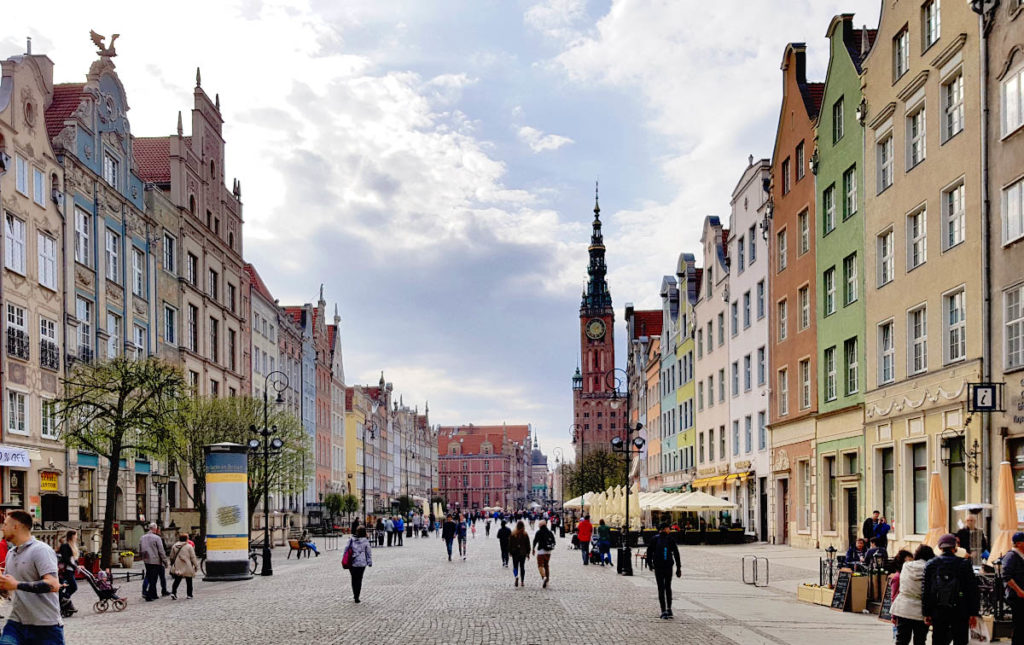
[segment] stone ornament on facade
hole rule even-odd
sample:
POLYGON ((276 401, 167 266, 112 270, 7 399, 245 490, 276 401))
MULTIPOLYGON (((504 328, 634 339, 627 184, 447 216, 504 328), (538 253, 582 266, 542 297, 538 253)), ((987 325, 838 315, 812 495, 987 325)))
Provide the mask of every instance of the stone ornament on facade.
POLYGON ((967 384, 965 380, 956 392, 950 392, 945 390, 942 386, 938 386, 933 394, 926 388, 922 397, 917 403, 904 396, 902 401, 894 400, 890 402, 888 407, 883 410, 876 404, 871 405, 866 412, 866 417, 871 418, 878 416, 887 416, 893 412, 900 412, 908 407, 914 409, 920 408, 926 401, 933 403, 939 402, 939 396, 950 401, 959 400, 964 392, 967 384))

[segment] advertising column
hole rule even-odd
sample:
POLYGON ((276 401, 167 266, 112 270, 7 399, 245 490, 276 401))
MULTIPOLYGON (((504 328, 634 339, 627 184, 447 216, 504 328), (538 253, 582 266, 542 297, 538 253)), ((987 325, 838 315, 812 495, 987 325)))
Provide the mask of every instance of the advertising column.
POLYGON ((247 504, 247 447, 229 442, 205 446, 206 475, 207 531, 206 581, 242 580, 251 578, 248 555, 249 545, 249 534, 247 504))

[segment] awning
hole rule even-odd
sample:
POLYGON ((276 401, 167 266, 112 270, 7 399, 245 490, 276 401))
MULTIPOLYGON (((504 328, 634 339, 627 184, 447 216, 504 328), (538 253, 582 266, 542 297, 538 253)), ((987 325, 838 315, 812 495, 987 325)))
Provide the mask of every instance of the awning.
POLYGON ((29 451, 23 448, 13 447, 12 446, 0 445, 0 467, 4 467, 28 469, 30 465, 30 458, 29 451))
POLYGON ((729 475, 719 475, 717 476, 707 477, 694 480, 691 485, 696 488, 700 488, 717 485, 723 483, 729 475))

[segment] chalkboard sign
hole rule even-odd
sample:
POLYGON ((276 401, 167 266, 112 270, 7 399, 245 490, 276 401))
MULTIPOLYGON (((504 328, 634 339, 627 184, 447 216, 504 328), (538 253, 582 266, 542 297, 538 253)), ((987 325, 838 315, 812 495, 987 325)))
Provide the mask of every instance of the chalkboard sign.
POLYGON ((892 588, 887 577, 886 582, 885 589, 878 616, 879 620, 887 622, 891 622, 891 607, 893 599, 892 596, 892 588))
POLYGON ((834 592, 832 602, 830 607, 835 610, 844 611, 849 596, 852 577, 852 570, 845 569, 840 571, 834 588, 834 592))

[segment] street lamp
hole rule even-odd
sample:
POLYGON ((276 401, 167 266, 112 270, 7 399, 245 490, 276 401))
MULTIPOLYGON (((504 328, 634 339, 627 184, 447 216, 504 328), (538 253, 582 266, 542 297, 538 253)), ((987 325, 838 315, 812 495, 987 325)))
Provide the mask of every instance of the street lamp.
POLYGON ((270 542, 270 524, 269 493, 270 488, 269 467, 269 459, 271 452, 279 453, 283 446, 283 441, 277 437, 271 438, 277 431, 277 426, 268 427, 269 402, 268 397, 268 392, 271 383, 277 394, 274 402, 281 405, 284 401, 282 393, 288 386, 288 377, 283 371, 273 371, 266 375, 263 393, 263 429, 258 431, 255 425, 250 426, 250 431, 260 434, 262 439, 252 438, 248 443, 249 449, 256 455, 262 447, 263 463, 264 515, 264 538, 261 576, 273 576, 270 542), (272 384, 270 378, 275 377, 272 384))
POLYGON ((366 434, 369 433, 371 439, 375 439, 376 424, 372 422, 369 426, 364 427, 362 439, 363 458, 362 471, 362 504, 364 512, 364 527, 368 526, 368 515, 366 503, 366 483, 367 463, 366 440, 366 434))
MULTIPOLYGON (((557 497, 560 508, 562 505, 563 494, 560 492, 564 490, 564 481, 563 477, 564 473, 564 454, 561 447, 555 447, 552 451, 556 461, 556 470, 559 470, 559 478, 560 486, 559 484, 560 491, 557 497)), ((554 491, 552 491, 552 496, 554 496, 554 491)))
POLYGON ((164 493, 168 485, 169 479, 169 475, 157 473, 152 475, 152 479, 157 490, 158 494, 158 509, 157 518, 162 528, 165 527, 166 523, 164 511, 164 493))
POLYGON ((579 424, 573 424, 570 426, 572 442, 575 446, 579 441, 580 449, 580 456, 577 466, 577 486, 579 489, 580 496, 581 516, 583 512, 583 497, 585 493, 583 479, 583 472, 585 452, 585 441, 583 431, 583 427, 579 424))
MULTIPOLYGON (((628 539, 629 521, 630 476, 629 471, 632 454, 641 454, 645 444, 645 440, 638 436, 628 442, 621 437, 616 437, 611 440, 612 452, 624 453, 626 461, 626 489, 625 506, 626 516, 623 531, 623 547, 620 551, 619 556, 620 560, 619 569, 623 575, 632 575, 632 567, 630 559, 630 548, 628 539)), ((630 434, 641 429, 643 424, 637 423, 635 428, 627 428, 627 439, 630 434)))

